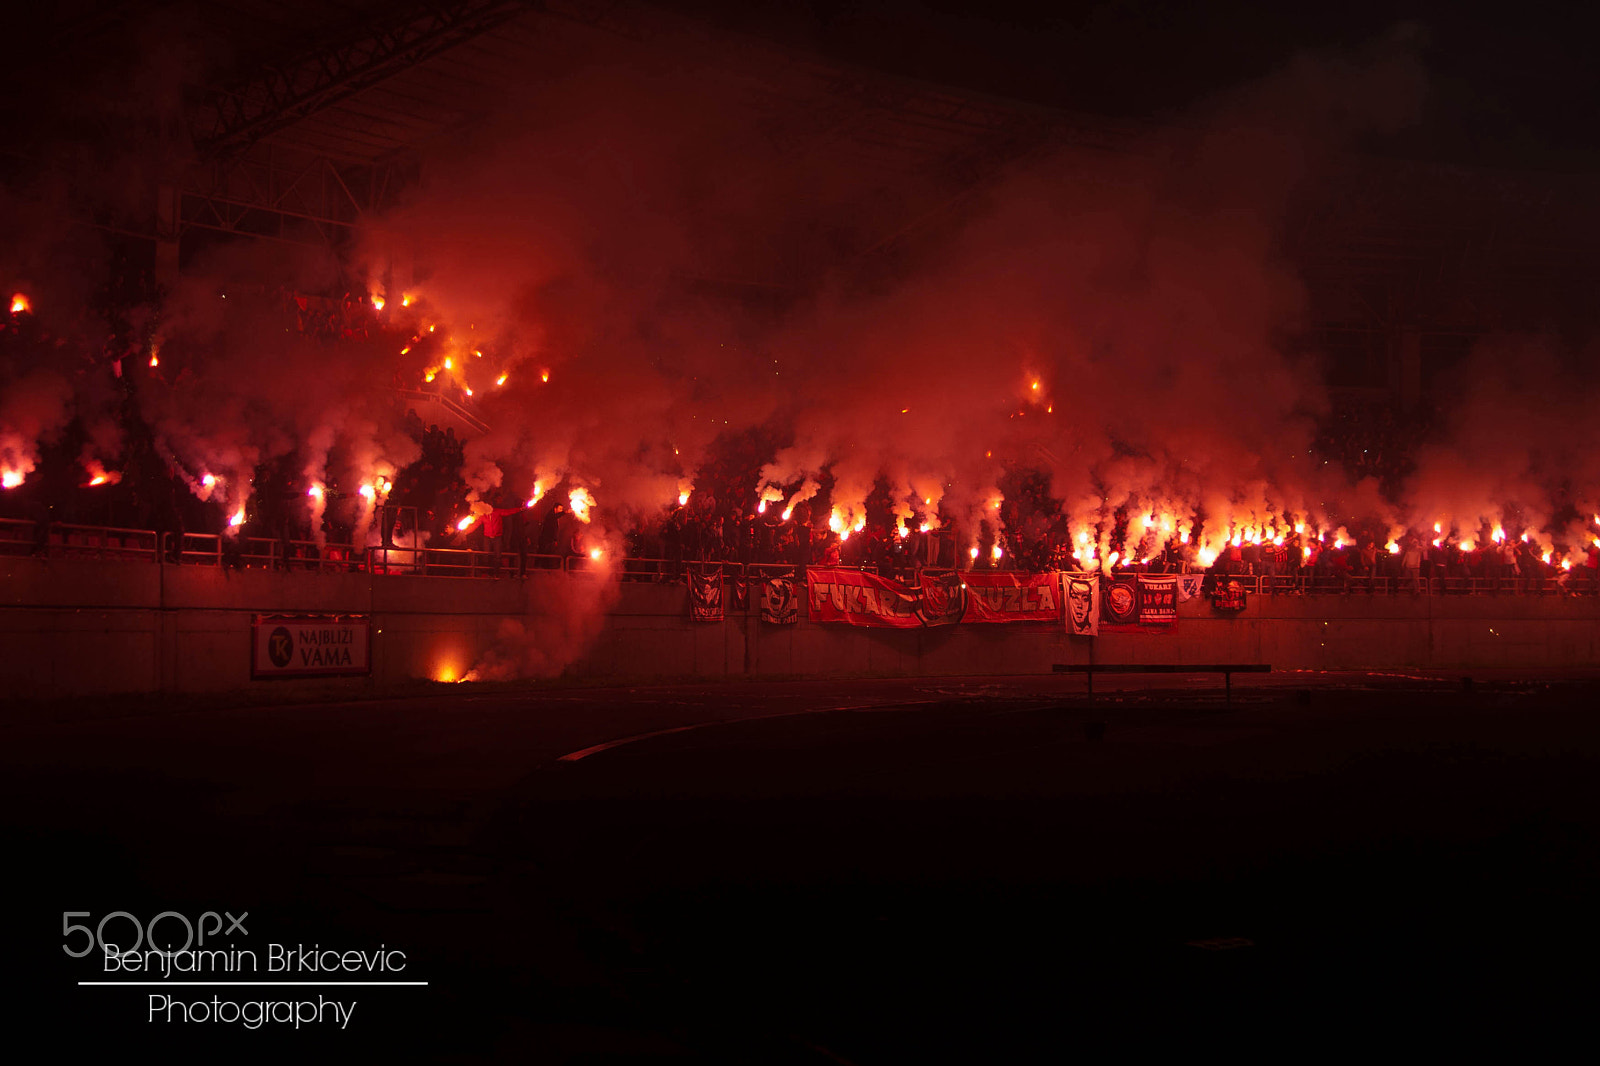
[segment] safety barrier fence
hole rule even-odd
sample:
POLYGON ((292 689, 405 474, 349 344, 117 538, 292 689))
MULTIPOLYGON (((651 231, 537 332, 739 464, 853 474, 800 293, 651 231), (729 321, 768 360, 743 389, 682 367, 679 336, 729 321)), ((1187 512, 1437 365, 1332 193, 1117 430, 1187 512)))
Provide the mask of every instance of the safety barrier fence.
MULTIPOLYGON (((149 530, 52 523, 43 528, 29 520, 0 519, 0 555, 35 556, 54 559, 109 559, 328 573, 347 572, 463 578, 486 578, 548 570, 576 574, 600 572, 607 562, 584 555, 556 555, 394 545, 359 547, 347 544, 256 537, 238 534, 165 533, 149 530)), ((1509 594, 1538 595, 1592 594, 1600 590, 1593 570, 1579 568, 1529 576, 1336 576, 1305 572, 1275 575, 1206 575, 1206 593, 1217 582, 1237 582, 1244 591, 1258 595, 1464 595, 1509 594)), ((728 580, 761 581, 773 577, 794 576, 802 569, 794 564, 639 557, 624 557, 620 562, 621 580, 641 582, 681 581, 690 573, 720 573, 728 580)), ((889 569, 862 566, 845 568, 916 584, 922 576, 965 572, 948 568, 889 569)), ((1133 576, 1133 571, 1118 571, 1119 576, 1133 576)))

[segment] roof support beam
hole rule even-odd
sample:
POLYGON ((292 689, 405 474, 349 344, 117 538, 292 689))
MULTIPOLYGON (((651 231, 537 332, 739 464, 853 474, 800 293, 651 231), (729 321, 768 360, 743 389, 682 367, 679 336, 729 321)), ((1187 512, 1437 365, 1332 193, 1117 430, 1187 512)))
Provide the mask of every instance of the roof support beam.
POLYGON ((438 0, 411 6, 356 35, 326 45, 282 65, 265 65, 253 79, 208 92, 194 127, 196 144, 203 156, 214 159, 236 153, 267 136, 455 46, 491 30, 531 8, 529 0, 438 0))

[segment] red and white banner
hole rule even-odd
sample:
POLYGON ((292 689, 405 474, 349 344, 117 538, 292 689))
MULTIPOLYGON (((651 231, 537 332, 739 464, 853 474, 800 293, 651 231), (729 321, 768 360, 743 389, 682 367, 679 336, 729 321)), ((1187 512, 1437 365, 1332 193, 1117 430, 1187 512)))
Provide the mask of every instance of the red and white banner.
MULTIPOLYGON (((1053 624, 1061 618, 1060 579, 1057 573, 1027 573, 1000 571, 974 571, 960 575, 966 587, 966 610, 960 621, 971 623, 1044 622, 1053 624)), ((924 576, 923 580, 925 589, 930 578, 924 576)))
POLYGON ((901 628, 918 628, 924 624, 919 614, 921 595, 896 581, 851 569, 813 566, 806 571, 808 615, 812 622, 843 623, 861 626, 901 628))

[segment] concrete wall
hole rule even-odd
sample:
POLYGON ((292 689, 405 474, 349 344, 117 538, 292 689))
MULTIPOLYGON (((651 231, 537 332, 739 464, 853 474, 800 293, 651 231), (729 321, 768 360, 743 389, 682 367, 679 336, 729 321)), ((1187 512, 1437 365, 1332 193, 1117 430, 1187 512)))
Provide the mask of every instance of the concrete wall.
MULTIPOLYGON (((336 573, 278 573, 142 563, 5 558, 0 560, 0 689, 15 698, 122 692, 202 692, 257 688, 361 693, 425 678, 457 679, 502 641, 502 628, 515 623, 558 635, 570 629, 562 608, 600 593, 596 578, 542 572, 527 579, 477 580, 336 573), (373 672, 371 678, 250 682, 249 644, 252 615, 267 612, 362 613, 373 618, 373 672)), ((1254 596, 1243 615, 1216 615, 1205 600, 1184 604, 1171 634, 1106 634, 1093 643, 1067 637, 1059 626, 995 625, 897 631, 811 624, 765 626, 754 613, 734 612, 723 624, 690 623, 683 586, 624 583, 593 614, 598 631, 566 672, 571 676, 632 678, 749 675, 943 675, 1044 672, 1057 662, 1150 663, 1266 662, 1278 669, 1367 669, 1574 668, 1600 664, 1600 601, 1587 597, 1254 596)))

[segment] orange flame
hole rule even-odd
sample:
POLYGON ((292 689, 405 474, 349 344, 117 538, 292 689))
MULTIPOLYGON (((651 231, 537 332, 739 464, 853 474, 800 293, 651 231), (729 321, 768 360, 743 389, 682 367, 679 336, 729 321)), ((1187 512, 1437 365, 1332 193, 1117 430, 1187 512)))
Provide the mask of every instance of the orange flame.
POLYGON ((323 499, 324 495, 324 488, 319 484, 312 484, 307 491, 308 497, 315 499, 323 499))
POLYGON ((230 528, 236 528, 242 525, 245 515, 245 510, 242 505, 229 519, 229 524, 230 528))
POLYGON ((597 547, 590 550, 589 555, 591 559, 597 561, 601 559, 603 555, 603 550, 597 547))
POLYGON ((473 516, 469 515, 462 518, 457 524, 458 531, 465 531, 473 522, 473 516))
POLYGON ((587 524, 591 521, 590 510, 595 504, 595 500, 586 488, 579 487, 573 489, 569 494, 569 503, 573 514, 580 521, 587 524))
POLYGON ((9 489, 18 487, 24 482, 24 475, 19 471, 8 469, 0 473, 0 488, 9 489))
POLYGON ((544 383, 548 383, 550 379, 550 372, 547 368, 541 371, 541 381, 544 383))
POLYGON ((31 311, 31 303, 27 296, 21 292, 13 293, 10 306, 10 311, 13 315, 31 311))
POLYGON ((376 311, 382 311, 385 306, 385 301, 383 297, 374 293, 371 297, 371 302, 376 311))
POLYGON ((371 484, 362 484, 358 490, 360 495, 369 501, 375 500, 376 495, 376 491, 371 484))

